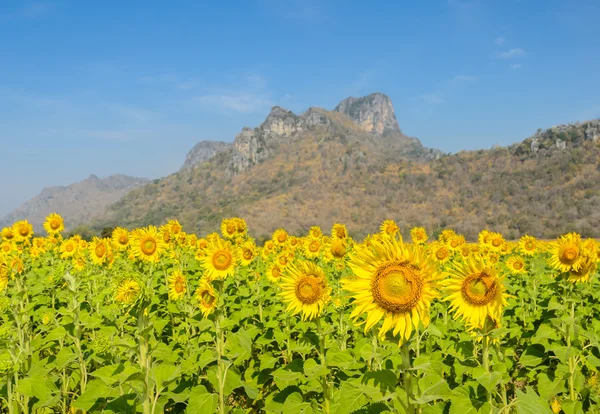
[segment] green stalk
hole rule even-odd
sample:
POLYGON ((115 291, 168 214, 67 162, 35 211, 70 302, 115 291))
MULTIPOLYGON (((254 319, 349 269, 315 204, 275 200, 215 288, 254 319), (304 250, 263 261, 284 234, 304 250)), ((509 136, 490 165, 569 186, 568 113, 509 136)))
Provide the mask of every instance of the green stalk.
POLYGON ((139 360, 140 367, 144 375, 144 391, 142 401, 144 414, 151 414, 151 395, 149 375, 150 366, 149 343, 146 330, 148 319, 145 314, 144 307, 140 305, 140 309, 138 317, 138 327, 140 331, 139 360))
POLYGON ((411 402, 412 396, 412 378, 410 356, 410 352, 409 345, 406 343, 401 346, 402 359, 402 363, 404 378, 404 386, 406 394, 407 400, 407 414, 413 414, 416 412, 413 403, 411 402))
MULTIPOLYGON (((575 391, 574 382, 574 376, 577 365, 575 358, 575 356, 570 356, 568 361, 569 373, 569 378, 568 378, 570 398, 573 402, 577 400, 577 395, 575 391)), ((566 330, 566 337, 567 347, 570 348, 571 346, 571 333, 574 332, 574 314, 575 302, 573 301, 571 305, 570 313, 571 323, 567 325, 566 330)))
POLYGON ((326 368, 327 374, 323 375, 322 384, 324 400, 323 412, 327 414, 331 413, 330 412, 330 408, 329 371, 327 368, 326 355, 326 336, 323 331, 321 325, 320 321, 320 317, 316 317, 316 322, 317 330, 319 338, 319 350, 321 365, 326 368))
MULTIPOLYGON (((486 372, 488 373, 490 372, 489 359, 490 339, 489 337, 488 326, 488 321, 484 322, 483 342, 482 347, 482 364, 486 372)), ((492 395, 490 391, 486 390, 486 394, 487 400, 490 405, 490 412, 493 412, 492 395)))
POLYGON ((221 320, 222 316, 219 311, 215 316, 215 329, 216 333, 215 342, 217 353, 217 357, 218 367, 217 376, 219 388, 219 413, 224 414, 225 412, 224 383, 225 385, 226 371, 222 359, 223 353, 223 349, 224 337, 223 332, 221 328, 221 320))

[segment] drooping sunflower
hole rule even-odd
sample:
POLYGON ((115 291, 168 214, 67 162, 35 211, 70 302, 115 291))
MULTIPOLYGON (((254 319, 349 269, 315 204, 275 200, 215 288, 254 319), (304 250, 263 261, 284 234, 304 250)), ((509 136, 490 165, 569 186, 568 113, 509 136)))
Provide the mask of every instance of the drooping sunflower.
POLYGON ((578 271, 581 267, 583 259, 581 237, 578 233, 569 233, 562 236, 555 241, 550 243, 549 252, 550 254, 549 265, 560 272, 578 271))
POLYGON ((278 265, 275 263, 271 263, 267 268, 266 275, 267 279, 271 282, 273 283, 277 283, 280 281, 282 274, 282 268, 278 265))
POLYGON ((282 299, 287 305, 287 311, 290 311, 293 315, 301 313, 303 320, 309 320, 319 316, 330 299, 330 294, 331 290, 327 283, 323 270, 318 266, 313 263, 304 261, 290 264, 286 271, 281 278, 281 293, 282 299))
POLYGON ((526 273, 525 264, 525 262, 523 258, 519 256, 512 256, 506 261, 506 265, 511 272, 511 273, 516 274, 522 274, 526 273))
POLYGON ((290 257, 288 253, 282 252, 276 256, 275 262, 283 269, 285 269, 289 263, 290 261, 290 257))
POLYGON ((236 248, 235 250, 230 242, 222 239, 218 239, 207 247, 205 256, 201 258, 202 264, 206 271, 206 276, 209 281, 226 278, 233 275, 238 261, 236 248))
POLYGON ((127 229, 120 227, 116 227, 112 233, 112 237, 113 245, 120 251, 126 250, 128 246, 130 241, 130 237, 127 229))
POLYGON ((101 239, 94 237, 91 242, 88 246, 89 254, 91 259, 94 264, 101 265, 106 261, 109 248, 109 243, 107 239, 101 239))
POLYGON ((81 271, 85 268, 87 261, 86 263, 86 258, 82 255, 77 255, 73 257, 72 262, 73 268, 77 271, 81 271))
POLYGON ((215 310, 218 302, 218 297, 211 282, 205 278, 201 278, 199 287, 196 290, 194 294, 199 303, 200 310, 204 317, 206 317, 215 310))
POLYGON ((8 265, 3 257, 0 254, 0 291, 2 291, 7 287, 9 280, 9 272, 8 265))
POLYGON ((152 263, 156 263, 160 261, 160 256, 167 247, 160 235, 158 229, 154 226, 149 226, 147 227, 134 230, 131 235, 130 246, 131 251, 136 258, 140 260, 152 263))
POLYGON ((242 218, 236 217, 232 219, 235 221, 236 226, 237 236, 245 236, 247 232, 248 228, 246 221, 242 218))
POLYGON ((141 289, 139 284, 136 280, 128 279, 121 282, 117 289, 117 292, 115 298, 116 301, 124 303, 131 303, 138 295, 141 289))
POLYGON ((186 284, 186 279, 184 275, 179 270, 175 270, 168 278, 168 284, 169 288, 168 295, 170 300, 178 300, 182 298, 185 294, 187 289, 186 284))
POLYGON ((2 239, 9 242, 14 240, 15 238, 15 233, 12 227, 5 227, 0 231, 0 235, 2 239))
POLYGON ((240 262, 242 266, 248 266, 253 262, 257 255, 257 248, 255 244, 252 240, 246 240, 240 248, 240 262))
POLYGON ((314 238, 310 237, 305 239, 304 246, 304 256, 309 259, 319 258, 321 252, 322 244, 322 240, 319 238, 314 238))
POLYGON ((233 218, 227 218, 222 220, 220 228, 221 232, 224 238, 231 239, 235 237, 237 233, 237 223, 235 219, 233 218))
POLYGON ((348 232, 346 226, 343 224, 337 223, 332 226, 331 237, 333 238, 340 239, 344 239, 348 237, 348 232))
POLYGON ((396 235, 400 232, 400 228, 394 220, 384 220, 380 226, 380 231, 382 235, 389 237, 396 237, 396 235))
POLYGON ((438 238, 440 242, 445 243, 447 243, 450 239, 452 237, 456 235, 455 231, 451 229, 444 229, 440 234, 438 238))
POLYGON ((176 236, 179 235, 182 231, 182 225, 177 221, 179 220, 169 220, 165 226, 169 229, 170 233, 176 236))
POLYGON ((286 230, 279 228, 273 233, 272 239, 276 246, 280 246, 285 245, 288 240, 288 234, 286 230))
POLYGON ((585 255, 581 261, 581 265, 578 270, 571 270, 568 274, 567 281, 574 283, 586 283, 590 281, 591 277, 595 272, 597 267, 597 262, 594 256, 590 255, 585 255))
POLYGON ((15 235, 15 237, 18 241, 22 241, 27 240, 32 237, 34 233, 33 226, 26 220, 22 220, 14 223, 12 228, 15 235))
POLYGON ((383 319, 383 323, 379 330, 379 336, 383 337, 391 329, 394 335, 399 335, 399 344, 404 343, 411 335, 413 328, 417 328, 420 321, 427 327, 430 319, 429 311, 431 302, 438 294, 436 285, 441 276, 435 264, 420 245, 406 245, 401 241, 393 239, 373 240, 370 248, 363 245, 357 245, 350 255, 349 265, 355 276, 342 280, 344 289, 350 292, 356 306, 350 316, 356 320, 366 312, 365 333, 383 319))
POLYGON ((449 277, 442 282, 445 287, 447 295, 445 299, 450 302, 450 310, 455 313, 454 318, 465 320, 469 328, 478 329, 483 329, 487 317, 499 325, 504 307, 507 303, 507 296, 504 292, 503 275, 499 275, 496 266, 491 265, 483 259, 470 257, 462 263, 455 263, 449 273, 449 277))
POLYGON ((342 259, 345 257, 347 250, 346 245, 344 241, 340 239, 333 239, 329 247, 329 251, 333 259, 342 259))
POLYGON ((455 235, 451 237, 447 241, 446 245, 453 251, 457 251, 461 250, 461 248, 466 242, 464 236, 460 235, 455 235))
POLYGON ((526 256, 534 256, 538 249, 538 242, 536 238, 528 235, 523 235, 518 243, 518 247, 521 253, 526 256))
POLYGON ((73 257, 77 251, 78 247, 78 243, 75 240, 71 239, 67 239, 62 242, 60 246, 59 250, 61 254, 61 258, 65 259, 73 257))
POLYGON ((479 244, 484 245, 485 245, 489 244, 491 236, 492 233, 489 230, 485 229, 483 231, 482 229, 478 235, 478 240, 479 244))
POLYGON ((428 237, 425 228, 421 227, 413 227, 410 232, 412 241, 415 244, 423 244, 427 241, 428 237))
POLYGON ((61 233, 64 229, 64 220, 59 214, 55 213, 51 213, 46 219, 43 225, 44 228, 49 235, 53 235, 61 233))

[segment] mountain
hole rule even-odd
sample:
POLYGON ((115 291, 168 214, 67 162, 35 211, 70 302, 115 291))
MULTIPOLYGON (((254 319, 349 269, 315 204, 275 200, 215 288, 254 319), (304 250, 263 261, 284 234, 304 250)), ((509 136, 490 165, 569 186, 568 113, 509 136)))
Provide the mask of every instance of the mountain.
POLYGON ((474 239, 483 228, 499 231, 512 239, 528 233, 540 237, 552 237, 570 231, 578 231, 587 237, 599 237, 600 206, 600 120, 560 126, 537 131, 533 136, 511 146, 449 154, 425 148, 417 139, 405 136, 399 128, 389 99, 380 93, 366 97, 345 99, 332 111, 312 107, 300 116, 276 106, 260 127, 243 129, 236 137, 233 145, 192 169, 183 170, 131 192, 107 209, 105 215, 95 222, 96 226, 117 225, 140 226, 164 223, 167 219, 178 218, 189 231, 205 234, 217 230, 222 217, 244 216, 256 237, 266 237, 279 226, 301 234, 316 224, 328 229, 336 222, 346 223, 352 235, 360 237, 376 230, 383 219, 390 218, 397 221, 407 238, 411 226, 424 226, 432 235, 448 226, 474 239))
POLYGON ((185 170, 190 169, 210 159, 218 153, 230 148, 232 144, 223 142, 213 141, 201 141, 190 150, 187 155, 181 170, 185 170))
POLYGON ((37 232, 41 231, 46 216, 53 212, 61 214, 65 220, 66 227, 70 228, 87 221, 101 213, 104 208, 117 201, 127 193, 147 183, 148 179, 131 177, 123 175, 113 175, 101 179, 93 174, 83 181, 66 186, 44 188, 40 194, 27 202, 0 220, 0 227, 8 226, 16 221, 26 219, 32 223, 37 232))

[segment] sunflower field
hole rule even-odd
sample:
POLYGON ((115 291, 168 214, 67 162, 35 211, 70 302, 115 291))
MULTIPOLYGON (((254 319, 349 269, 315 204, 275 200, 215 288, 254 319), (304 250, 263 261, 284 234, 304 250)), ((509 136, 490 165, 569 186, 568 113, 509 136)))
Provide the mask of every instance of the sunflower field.
POLYGON ((111 238, 63 238, 64 220, 57 213, 47 217, 43 237, 38 237, 29 221, 20 221, 0 232, 0 412, 7 413, 425 413, 600 413, 600 292, 596 275, 600 243, 571 232, 548 242, 529 236, 509 242, 499 233, 483 230, 474 244, 452 230, 444 230, 436 240, 430 240, 424 228, 412 228, 409 240, 404 240, 396 223, 386 219, 376 233, 354 241, 343 224, 335 224, 328 235, 315 225, 306 235, 295 236, 280 228, 260 247, 253 241, 243 218, 224 219, 219 232, 202 238, 186 233, 175 219, 159 228, 115 229, 111 238))

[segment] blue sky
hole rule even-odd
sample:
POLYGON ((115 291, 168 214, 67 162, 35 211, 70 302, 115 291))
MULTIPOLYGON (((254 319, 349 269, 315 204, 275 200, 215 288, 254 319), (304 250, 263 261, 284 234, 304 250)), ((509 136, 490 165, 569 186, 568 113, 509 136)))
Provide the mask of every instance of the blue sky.
POLYGON ((274 104, 300 113, 311 106, 332 108, 343 98, 379 91, 390 95, 402 130, 427 145, 450 152, 509 144, 530 136, 538 128, 600 116, 600 46, 597 23, 600 19, 600 3, 596 0, 441 0, 405 1, 267 0, 214 2, 188 1, 88 1, 60 0, 50 1, 4 0, 0 1, 0 175, 8 179, 0 180, 0 217, 40 192, 43 187, 78 182, 92 173, 102 176, 118 173, 155 178, 177 171, 189 149, 202 139, 231 141, 243 126, 258 126, 274 104))

